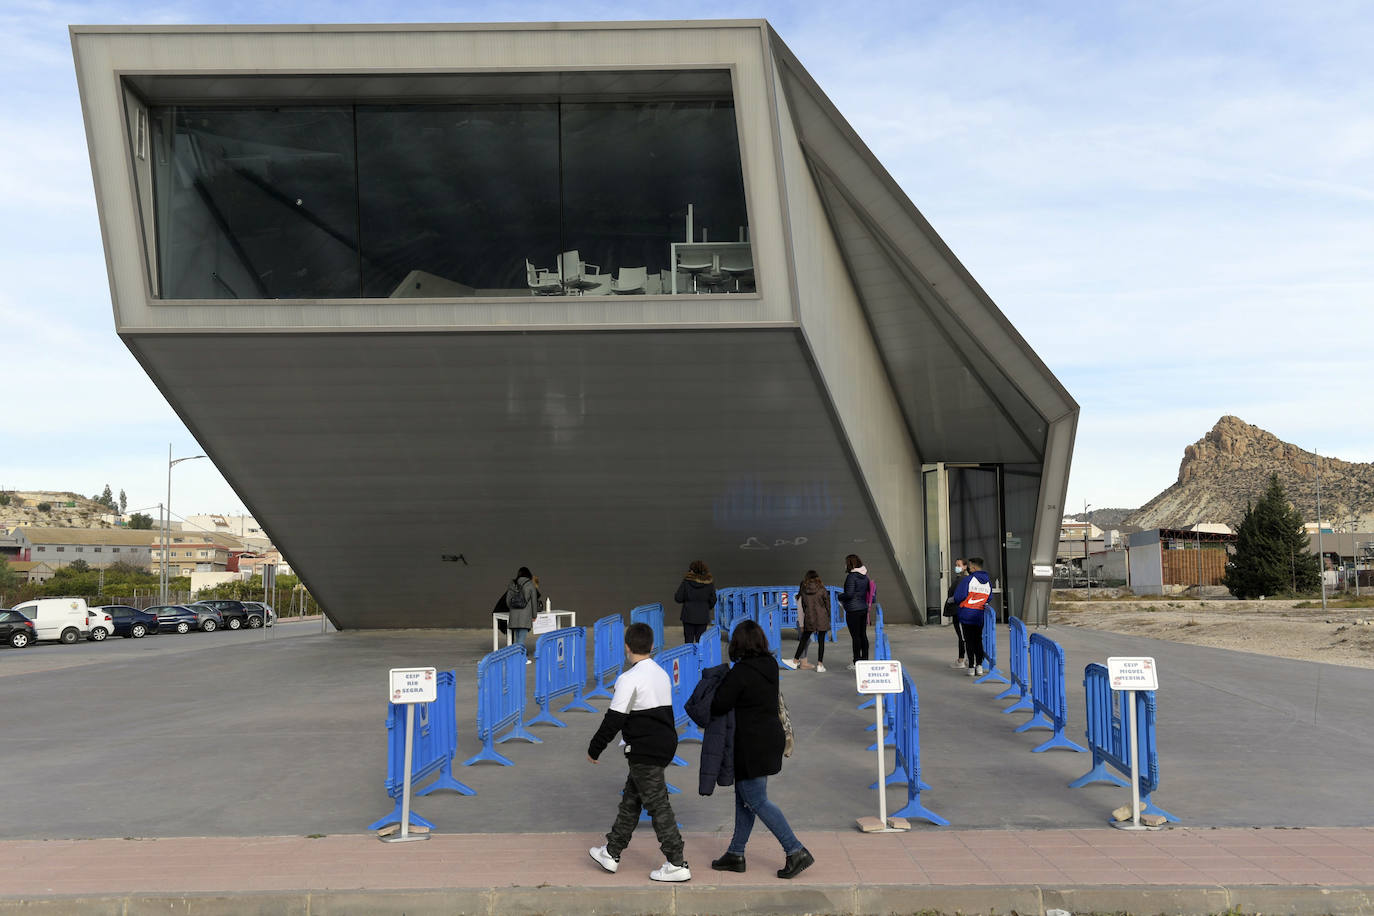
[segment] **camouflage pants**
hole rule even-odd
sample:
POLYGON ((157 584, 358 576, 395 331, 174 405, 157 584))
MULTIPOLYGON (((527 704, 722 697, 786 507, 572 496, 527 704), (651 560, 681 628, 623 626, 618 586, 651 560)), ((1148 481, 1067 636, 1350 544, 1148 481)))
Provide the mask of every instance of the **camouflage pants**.
POLYGON ((675 865, 684 865, 684 842, 678 829, 668 795, 663 766, 630 762, 628 775, 615 821, 607 837, 607 851, 616 858, 629 844, 638 822, 641 807, 649 813, 661 849, 667 861, 675 865))

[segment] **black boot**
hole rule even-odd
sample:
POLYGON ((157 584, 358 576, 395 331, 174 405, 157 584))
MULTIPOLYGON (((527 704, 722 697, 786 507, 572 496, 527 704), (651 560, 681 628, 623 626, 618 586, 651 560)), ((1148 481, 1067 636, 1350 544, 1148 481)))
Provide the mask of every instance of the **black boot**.
POLYGON ((797 852, 787 856, 784 868, 777 871, 777 877, 785 879, 791 879, 813 864, 815 859, 807 849, 803 848, 797 852))
POLYGON ((711 862, 711 866, 714 870, 738 872, 742 873, 746 871, 746 860, 744 856, 731 853, 727 851, 719 858, 711 862))

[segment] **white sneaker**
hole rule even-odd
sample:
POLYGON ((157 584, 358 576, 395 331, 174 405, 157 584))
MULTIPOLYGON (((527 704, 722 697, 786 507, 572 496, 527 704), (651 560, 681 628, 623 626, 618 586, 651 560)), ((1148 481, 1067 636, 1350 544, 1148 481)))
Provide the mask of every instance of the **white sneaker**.
POLYGON ((815 670, 819 673, 825 673, 826 669, 823 663, 818 663, 815 670))
POLYGON ((977 673, 975 667, 969 667, 967 670, 967 676, 971 677, 975 677, 977 673))
POLYGON ((685 860, 682 866, 677 866, 667 862, 652 872, 649 876, 652 880, 666 882, 681 882, 690 880, 691 873, 685 860))
POLYGON ((847 670, 848 670, 852 671, 856 669, 856 664, 852 662, 847 665, 847 670))
POLYGON ((975 675, 979 677, 983 676, 985 672, 984 671, 983 667, 980 665, 975 668, 975 675))
POLYGON ((782 658, 782 663, 787 667, 792 670, 797 670, 798 666, 798 662, 792 659, 782 658))
POLYGON ((960 658, 950 664, 950 668, 961 669, 967 667, 963 658, 960 658))
POLYGON ((596 861, 604 870, 611 873, 615 873, 618 869, 619 861, 608 853, 606 846, 590 848, 589 853, 592 859, 596 861))

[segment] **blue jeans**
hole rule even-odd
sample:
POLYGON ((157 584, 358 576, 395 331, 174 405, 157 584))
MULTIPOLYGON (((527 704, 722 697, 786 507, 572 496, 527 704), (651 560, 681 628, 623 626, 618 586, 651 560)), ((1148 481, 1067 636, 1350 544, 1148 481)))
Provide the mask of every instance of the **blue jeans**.
POLYGON ((529 628, 516 628, 512 627, 509 631, 511 641, 511 645, 524 645, 526 637, 529 632, 529 628))
POLYGON ((794 834, 781 810, 767 798, 766 791, 767 776, 749 779, 737 780, 735 784, 735 823, 734 832, 727 851, 742 857, 757 816, 780 842, 785 855, 790 855, 801 850, 803 845, 794 834))

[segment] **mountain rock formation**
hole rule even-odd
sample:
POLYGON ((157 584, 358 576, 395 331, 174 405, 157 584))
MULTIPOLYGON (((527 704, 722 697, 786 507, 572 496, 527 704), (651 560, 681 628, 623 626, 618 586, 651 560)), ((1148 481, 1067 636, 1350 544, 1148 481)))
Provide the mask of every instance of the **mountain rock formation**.
POLYGON ((1234 416, 1223 416, 1203 438, 1186 447, 1176 482, 1126 518, 1125 523, 1145 527, 1184 527, 1200 522, 1222 522, 1234 527, 1239 524, 1247 504, 1260 498, 1272 473, 1277 473, 1289 499, 1307 520, 1316 520, 1316 474, 1320 467, 1322 518, 1328 528, 1347 529, 1353 520, 1363 532, 1374 528, 1374 463, 1354 463, 1310 453, 1234 416))

